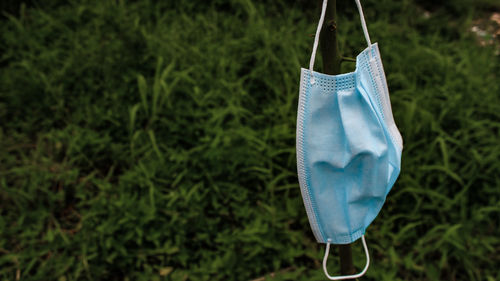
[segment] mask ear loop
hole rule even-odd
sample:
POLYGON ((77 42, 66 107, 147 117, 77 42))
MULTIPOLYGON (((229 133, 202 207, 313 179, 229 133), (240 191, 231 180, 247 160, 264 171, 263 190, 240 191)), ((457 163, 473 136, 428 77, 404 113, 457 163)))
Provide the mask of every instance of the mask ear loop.
MULTIPOLYGON (((328 0, 323 0, 321 16, 316 31, 312 54, 311 57, 309 67, 311 77, 309 82, 314 85, 315 81, 313 70, 317 49, 319 41, 320 32, 324 22, 328 0)), ((369 55, 370 61, 372 58, 372 46, 367 27, 365 19, 360 0, 355 0, 360 16, 361 23, 363 31, 369 50, 369 55)))
POLYGON ((364 235, 360 238, 362 238, 362 242, 364 249, 366 257, 366 264, 363 270, 359 273, 354 275, 336 276, 330 276, 328 273, 326 266, 327 266, 327 262, 330 249, 331 240, 329 239, 327 243, 324 257, 323 262, 323 269, 325 274, 329 280, 338 280, 355 279, 360 277, 364 275, 368 269, 370 263, 370 259, 368 250, 364 235))
POLYGON ((369 49, 369 55, 370 61, 372 58, 372 46, 366 23, 362 7, 360 0, 355 0, 359 13, 362 27, 365 39, 369 49))
POLYGON ((314 44, 313 45, 313 49, 310 61, 309 68, 311 77, 310 79, 310 83, 314 85, 315 81, 313 71, 316 53, 319 41, 319 37, 321 29, 322 28, 325 16, 328 0, 323 0, 321 16, 318 24, 315 36, 314 44))

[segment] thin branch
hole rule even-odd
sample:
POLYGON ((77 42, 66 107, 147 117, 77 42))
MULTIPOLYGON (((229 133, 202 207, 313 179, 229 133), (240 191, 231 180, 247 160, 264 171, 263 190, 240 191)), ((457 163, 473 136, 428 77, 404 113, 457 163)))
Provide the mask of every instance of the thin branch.
POLYGON ((356 59, 354 58, 346 57, 342 57, 341 62, 356 62, 356 59))

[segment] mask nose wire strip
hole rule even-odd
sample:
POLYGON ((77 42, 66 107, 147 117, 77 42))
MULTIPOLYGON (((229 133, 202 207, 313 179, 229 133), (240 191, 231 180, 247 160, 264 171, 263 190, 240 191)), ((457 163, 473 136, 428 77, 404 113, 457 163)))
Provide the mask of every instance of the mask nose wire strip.
POLYGON ((362 242, 364 249, 366 257, 366 264, 364 269, 359 273, 354 275, 336 276, 331 276, 329 275, 326 267, 330 249, 330 242, 331 240, 329 239, 326 246, 325 255, 323 261, 323 269, 325 274, 329 280, 340 280, 355 279, 360 277, 364 275, 368 269, 370 263, 370 259, 368 250, 364 235, 360 238, 362 238, 362 242))
MULTIPOLYGON (((310 59, 309 68, 311 76, 310 81, 311 84, 314 84, 315 82, 313 71, 314 64, 318 45, 319 41, 320 32, 323 25, 327 6, 328 0, 323 0, 321 16, 318 24, 315 36, 311 58, 310 59)), ((369 54, 370 59, 372 58, 371 45, 371 41, 369 35, 360 0, 355 0, 360 16, 362 27, 367 44, 370 49, 369 54)))

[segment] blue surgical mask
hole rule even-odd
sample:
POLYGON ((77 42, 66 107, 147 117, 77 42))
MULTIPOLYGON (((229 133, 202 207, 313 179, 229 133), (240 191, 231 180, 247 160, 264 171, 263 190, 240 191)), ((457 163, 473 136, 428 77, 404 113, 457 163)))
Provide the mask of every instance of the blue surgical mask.
POLYGON ((327 0, 324 0, 319 24, 316 33, 309 69, 301 68, 300 93, 298 109, 296 142, 298 174, 301 191, 310 224, 315 237, 319 243, 326 243, 327 249, 323 263, 325 274, 332 280, 359 278, 368 269, 369 257, 364 235, 367 228, 381 210, 387 195, 399 175, 402 149, 402 138, 394 122, 385 75, 377 43, 372 44, 369 37, 360 2, 356 0, 361 19, 362 26, 368 47, 356 57, 356 70, 350 73, 335 75, 328 75, 313 71, 313 67, 321 29, 324 19, 327 0), (326 270, 326 262, 330 244, 350 244, 358 239, 362 238, 367 260, 365 268, 360 274, 347 276, 331 277, 326 270))

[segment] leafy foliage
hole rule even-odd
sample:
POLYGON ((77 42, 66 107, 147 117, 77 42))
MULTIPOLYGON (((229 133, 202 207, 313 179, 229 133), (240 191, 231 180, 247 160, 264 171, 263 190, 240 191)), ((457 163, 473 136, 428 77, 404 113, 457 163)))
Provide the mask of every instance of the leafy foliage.
MULTIPOLYGON (((312 237, 298 186, 295 157, 295 130, 299 69, 308 63, 317 16, 314 1, 224 1, 192 1, 161 3, 142 1, 73 1, 69 4, 23 7, 19 17, 7 16, 0 26, 0 178, 0 275, 3 280, 210 280, 249 280, 274 272, 274 280, 323 280, 319 262, 324 250, 312 237)), ((500 259, 500 163, 500 114, 499 63, 492 47, 480 47, 466 31, 476 10, 456 0, 424 17, 422 8, 409 1, 364 1, 371 37, 379 42, 391 92, 394 115, 405 141, 402 172, 379 216, 369 228, 367 238, 373 261, 365 280, 498 280, 500 259), (460 17, 449 11, 465 11, 460 17)), ((353 57, 365 46, 354 5, 339 4, 341 51, 353 57)), ((354 246, 355 265, 359 268, 365 265, 361 247, 354 246)), ((339 269, 335 262, 331 262, 332 271, 339 269)), ((345 72, 354 66, 344 64, 345 72)))

